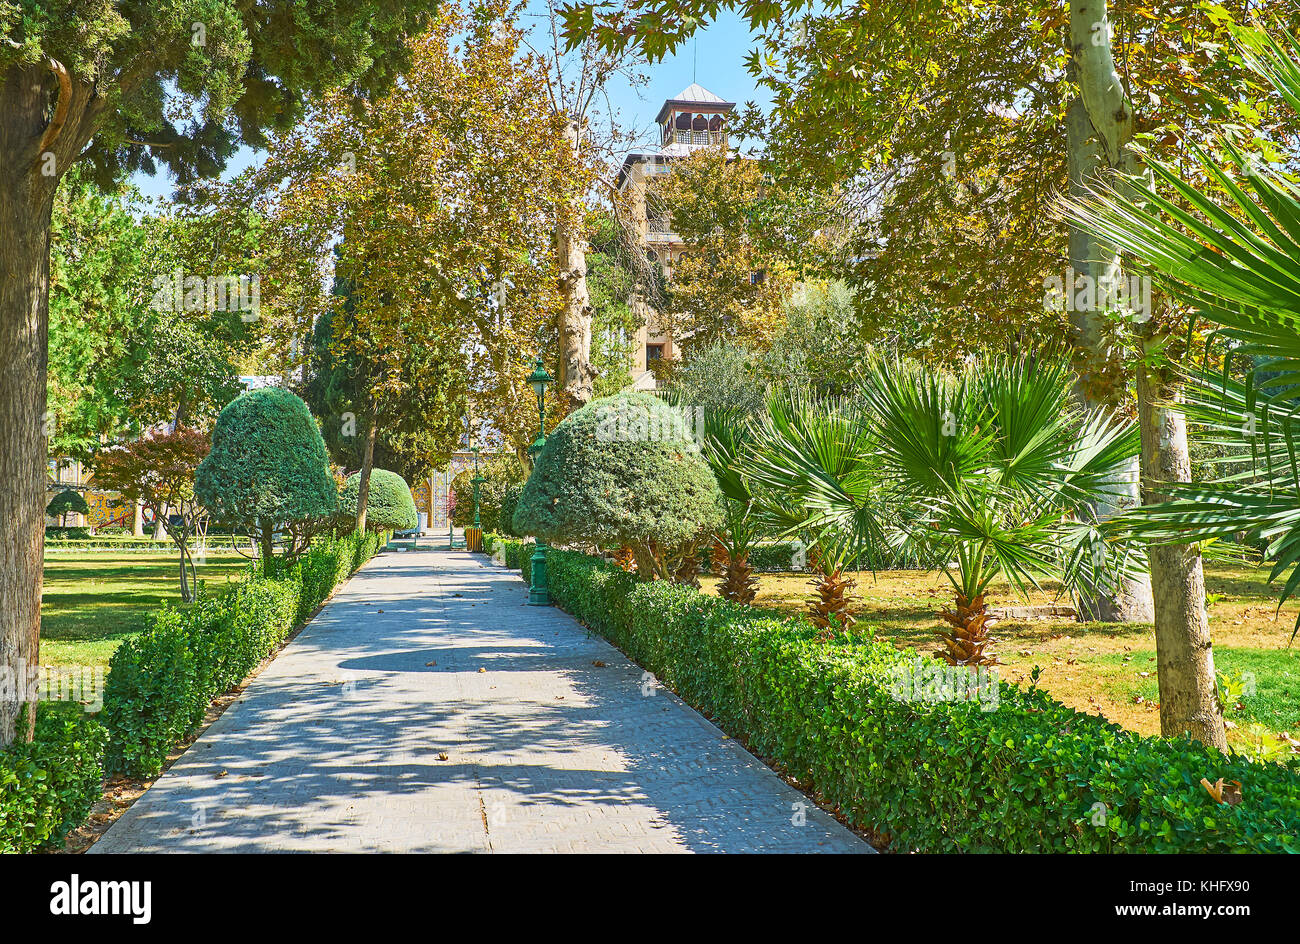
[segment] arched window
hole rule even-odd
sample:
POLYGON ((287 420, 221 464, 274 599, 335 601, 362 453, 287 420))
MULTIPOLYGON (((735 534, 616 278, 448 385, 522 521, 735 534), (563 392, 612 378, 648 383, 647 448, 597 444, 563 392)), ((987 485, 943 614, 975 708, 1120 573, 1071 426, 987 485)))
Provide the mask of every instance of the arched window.
POLYGON ((714 115, 709 122, 709 130, 715 132, 720 132, 722 129, 723 120, 721 115, 714 115))
POLYGON ((695 116, 691 126, 693 131, 707 131, 709 126, 707 117, 701 114, 695 116))
POLYGON ((679 130, 690 130, 692 126, 692 114, 688 112, 683 112, 676 117, 675 127, 679 130))

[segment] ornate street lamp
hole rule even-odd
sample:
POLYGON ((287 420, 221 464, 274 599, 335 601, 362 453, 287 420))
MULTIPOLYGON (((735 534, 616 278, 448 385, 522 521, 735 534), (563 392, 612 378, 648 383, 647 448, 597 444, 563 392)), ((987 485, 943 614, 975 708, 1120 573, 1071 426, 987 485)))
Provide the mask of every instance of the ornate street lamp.
MULTIPOLYGON (((537 398, 539 421, 539 435, 529 449, 535 465, 545 444, 545 394, 547 385, 554 380, 544 368, 542 359, 539 355, 535 361, 534 369, 527 379, 537 398)), ((538 536, 531 560, 531 581, 528 605, 550 606, 546 569, 546 543, 538 536)))

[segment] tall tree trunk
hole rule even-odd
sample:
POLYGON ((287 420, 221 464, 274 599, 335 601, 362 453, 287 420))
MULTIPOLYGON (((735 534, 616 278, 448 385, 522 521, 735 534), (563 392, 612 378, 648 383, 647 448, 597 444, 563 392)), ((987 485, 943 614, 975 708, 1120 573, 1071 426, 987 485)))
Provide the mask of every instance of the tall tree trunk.
POLYGON ((194 574, 193 566, 189 558, 187 547, 182 543, 179 547, 180 555, 179 573, 180 581, 180 589, 182 602, 188 603, 194 601, 194 594, 191 589, 190 577, 194 574))
MULTIPOLYGON (((1155 606, 1155 631, 1162 735, 1175 736, 1185 733, 1222 751, 1227 750, 1225 726, 1217 692, 1215 670, 1205 602, 1205 590, 1201 553, 1196 545, 1158 545, 1148 548, 1155 606)), ((1158 489, 1161 483, 1191 481, 1191 464, 1187 445, 1185 416, 1177 409, 1181 391, 1166 372, 1139 367, 1137 379, 1142 447, 1142 497, 1146 504, 1168 499, 1158 489)))
POLYGON ((435 500, 435 479, 433 475, 428 476, 428 516, 426 522, 426 529, 430 534, 435 530, 434 526, 435 514, 434 506, 435 500))
POLYGON ((377 418, 372 415, 368 425, 358 485, 357 510, 355 528, 358 533, 363 533, 366 527, 368 499, 378 422, 377 418))
MULTIPOLYGON (((585 241, 583 237, 584 222, 580 199, 576 199, 557 213, 556 232, 559 279, 562 302, 558 323, 559 347, 558 388, 569 401, 567 405, 571 410, 590 401, 594 391, 594 370, 591 364, 592 310, 586 277, 585 241)), ((575 120, 567 124, 566 138, 576 157, 579 150, 581 132, 575 120)))
POLYGON ((136 500, 133 504, 132 525, 132 533, 134 537, 144 537, 143 505, 140 500, 136 500))
MULTIPOLYGON (((1077 82, 1090 85, 1068 108, 1066 118, 1070 196, 1079 197, 1108 170, 1119 169, 1129 173, 1138 171, 1132 151, 1127 146, 1132 137, 1132 120, 1116 117, 1128 109, 1120 86, 1112 83, 1114 70, 1106 24, 1105 4, 1099 0, 1085 0, 1071 4, 1071 41, 1077 82), (1109 135, 1099 131, 1090 115, 1088 100, 1102 113, 1109 135), (1105 35, 1105 45, 1094 42, 1105 35), (1107 142, 1113 140, 1113 156, 1107 142)), ((1122 405, 1128 393, 1121 346, 1103 304, 1085 308, 1067 304, 1075 363, 1078 375, 1074 396, 1086 411, 1109 410, 1122 405)), ((1103 622, 1150 622, 1154 617, 1151 581, 1145 576, 1113 582, 1113 586, 1088 588, 1082 596, 1080 618, 1103 622)), ((1117 284, 1121 275, 1118 249, 1073 226, 1069 230, 1069 266, 1075 276, 1088 279, 1093 287, 1117 284)), ((1139 503, 1139 464, 1136 456, 1122 483, 1116 483, 1121 493, 1113 503, 1098 503, 1093 511, 1101 521, 1139 503)), ((1073 300, 1077 286, 1066 283, 1065 291, 1073 300)))
POLYGON ((49 264, 52 200, 56 184, 33 167, 31 143, 41 139, 48 93, 43 88, 46 75, 43 69, 12 67, 0 77, 0 240, 0 426, 0 670, 13 682, 0 702, 0 747, 32 736, 36 711, 28 711, 26 730, 17 730, 16 721, 26 698, 28 671, 38 665, 47 445, 46 400, 49 264))
MULTIPOLYGON (((50 233, 53 196, 62 176, 80 154, 110 103, 93 82, 81 81, 56 60, 49 59, 41 63, 10 66, 0 74, 0 361, 0 560, 0 671, 38 664, 47 446, 46 385, 50 233)), ((17 731, 16 720, 24 695, 19 692, 17 700, 0 701, 0 748, 17 738, 31 738, 36 712, 29 712, 27 730, 17 731)))
MULTIPOLYGON (((1200 553, 1193 548, 1152 547, 1149 552, 1163 735, 1170 736, 1186 733, 1222 751, 1226 745, 1223 720, 1219 708, 1205 607, 1203 574, 1200 553)), ((1092 130, 1090 140, 1104 166, 1136 177, 1140 165, 1130 146, 1136 121, 1113 60, 1111 33, 1105 0, 1070 0, 1070 37, 1072 62, 1080 89, 1080 100, 1092 130)), ((1149 357, 1142 357, 1136 382, 1141 441, 1141 498, 1146 503, 1160 498, 1160 483, 1190 479, 1190 465, 1184 416, 1176 409, 1180 393, 1170 373, 1148 365, 1149 357)), ((1145 355, 1153 353, 1163 340, 1153 307, 1138 331, 1145 355)), ((1101 273, 1113 278, 1118 272, 1119 259, 1112 247, 1099 245, 1090 251, 1105 268, 1101 273)), ((1076 109, 1071 125, 1080 120, 1076 109)), ((1072 135, 1072 145, 1082 143, 1072 135)))
POLYGON ((264 574, 270 574, 271 566, 274 555, 274 523, 263 519, 260 529, 260 552, 262 560, 262 570, 264 574))

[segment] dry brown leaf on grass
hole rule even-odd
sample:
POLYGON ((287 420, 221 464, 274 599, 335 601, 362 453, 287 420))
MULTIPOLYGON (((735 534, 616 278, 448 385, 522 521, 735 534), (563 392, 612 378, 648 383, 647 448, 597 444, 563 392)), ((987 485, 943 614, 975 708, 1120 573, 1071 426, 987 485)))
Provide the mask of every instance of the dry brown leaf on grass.
POLYGON ((1215 783, 1211 784, 1206 778, 1202 778, 1200 782, 1216 803, 1234 806, 1242 803, 1242 786, 1240 781, 1225 782, 1223 778, 1219 778, 1215 783))

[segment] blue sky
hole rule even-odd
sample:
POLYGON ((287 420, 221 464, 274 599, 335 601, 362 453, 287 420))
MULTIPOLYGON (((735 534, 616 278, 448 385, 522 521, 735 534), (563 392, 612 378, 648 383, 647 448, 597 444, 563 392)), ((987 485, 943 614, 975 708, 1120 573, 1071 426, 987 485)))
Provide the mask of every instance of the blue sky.
MULTIPOLYGON (((610 97, 625 127, 645 128, 654 118, 664 100, 676 94, 694 81, 724 98, 742 104, 752 100, 765 107, 770 100, 764 91, 757 88, 744 66, 744 58, 754 44, 748 26, 737 15, 728 12, 700 32, 677 53, 643 69, 650 77, 649 84, 637 90, 624 82, 611 87, 610 97)), ((137 173, 132 182, 147 196, 169 198, 173 186, 163 171, 153 177, 137 173)), ((236 174, 257 160, 256 152, 244 148, 234 156, 228 165, 226 176, 236 174)))

